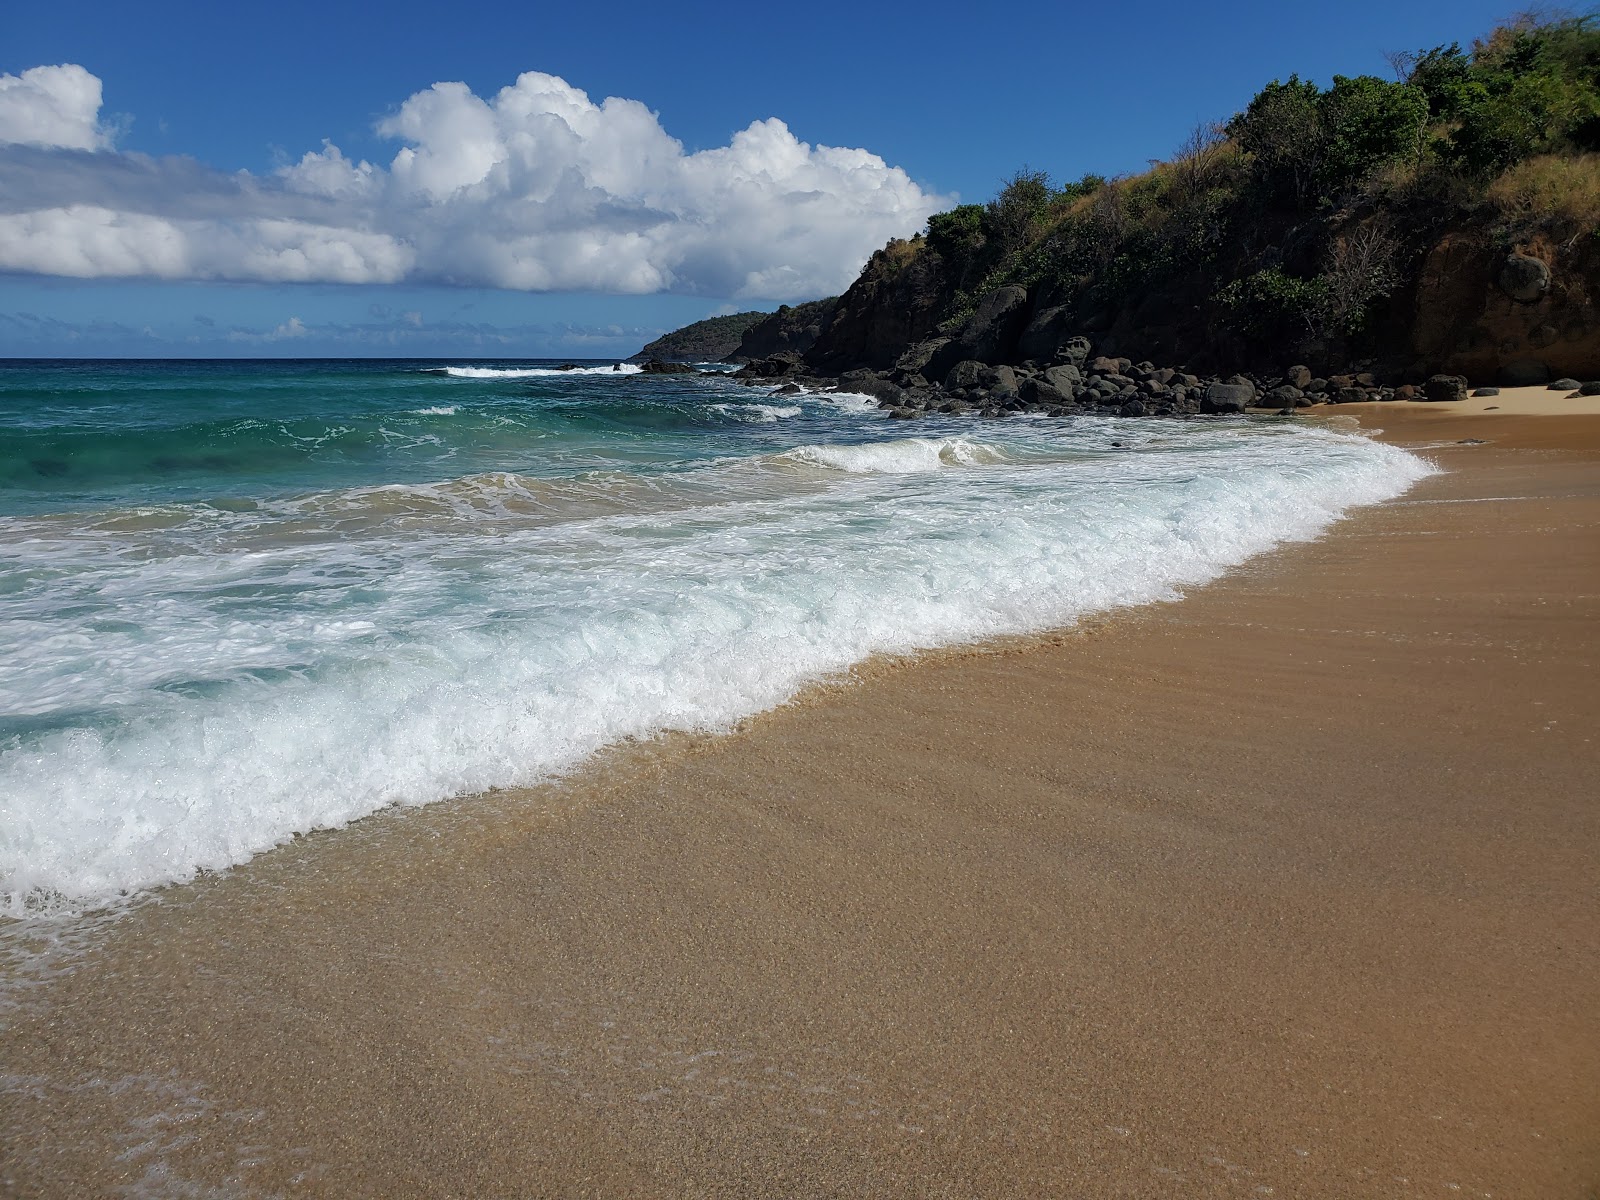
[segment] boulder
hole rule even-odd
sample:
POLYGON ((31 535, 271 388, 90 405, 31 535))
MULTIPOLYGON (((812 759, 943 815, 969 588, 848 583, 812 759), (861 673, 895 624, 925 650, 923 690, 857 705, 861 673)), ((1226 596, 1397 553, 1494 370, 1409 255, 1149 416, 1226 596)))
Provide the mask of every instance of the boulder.
POLYGON ((987 368, 980 372, 978 381, 980 386, 997 399, 1003 396, 1016 394, 1018 390, 1017 376, 1010 366, 1001 365, 987 368))
POLYGON ((1057 391, 1069 397, 1073 396, 1083 386, 1083 377, 1078 366, 1069 363, 1050 367, 1044 373, 1044 380, 1057 391))
POLYGON ((1354 386, 1339 387, 1331 398, 1334 402, 1343 404, 1350 403, 1362 403, 1369 399, 1368 394, 1364 388, 1354 386))
POLYGON ((1092 354, 1092 345, 1088 338, 1081 336, 1075 336, 1067 339, 1056 349, 1056 361, 1082 368, 1092 354))
POLYGON ((1126 401, 1119 410, 1119 416, 1131 418, 1147 416, 1147 406, 1140 398, 1133 398, 1126 401))
MULTIPOLYGON (((676 362, 664 362, 655 358, 642 365, 641 369, 643 373, 658 374, 694 374, 698 373, 696 368, 691 364, 676 362)), ((562 371, 576 369, 576 365, 559 367, 562 371)))
MULTIPOLYGON (((779 378, 802 373, 803 368, 799 355, 793 352, 785 352, 765 358, 753 360, 745 364, 735 375, 742 378, 779 378)), ((652 364, 645 364, 644 371, 652 370, 652 364)), ((663 364, 670 367, 674 364, 663 364)))
POLYGON ((1201 411, 1207 413, 1241 413, 1255 401, 1255 390, 1253 385, 1245 384, 1223 383, 1211 383, 1206 390, 1201 403, 1201 411))
POLYGON ((901 354, 894 364, 896 370, 908 373, 923 373, 937 353, 950 342, 950 338, 933 338, 914 343, 901 354))
POLYGON ((1475 397, 1492 397, 1501 395, 1498 387, 1489 386, 1475 389, 1471 395, 1475 397))
POLYGON ((957 362, 950 368, 943 381, 945 387, 951 389, 970 388, 977 385, 986 364, 975 360, 968 359, 957 362))
POLYGON ((1042 363, 1053 361, 1066 336, 1070 310, 1064 305, 1038 311, 1023 330, 1017 341, 1016 356, 1022 360, 1030 360, 1042 363))
POLYGON ((1547 390, 1567 392, 1578 389, 1581 385, 1580 381, 1569 377, 1564 377, 1553 381, 1548 384, 1547 390))
POLYGON ((1541 259, 1515 251, 1508 255, 1502 264, 1497 279, 1498 284, 1502 291, 1515 302, 1529 304, 1538 302, 1549 292, 1551 284, 1551 273, 1548 267, 1541 259))
POLYGON ((1026 289, 1016 285, 1006 285, 992 290, 980 298, 976 308, 956 339, 961 348, 961 356, 989 364, 1000 364, 1012 357, 1018 337, 1027 323, 1028 301, 1026 289))
POLYGON ((1467 382, 1464 376, 1437 374, 1427 379, 1423 386, 1422 399, 1432 402, 1460 401, 1467 398, 1467 382))
POLYGON ((897 407, 903 405, 904 392, 902 388, 874 372, 863 370, 854 370, 846 373, 839 378, 838 386, 841 391, 866 395, 876 400, 884 407, 897 407))
POLYGON ((1024 381, 1019 388, 1020 395, 1029 404, 1048 407, 1063 406, 1071 402, 1072 396, 1063 393, 1046 380, 1036 378, 1024 381))
POLYGON ((1270 390, 1260 402, 1264 407, 1291 408, 1309 404, 1299 387, 1289 384, 1284 384, 1270 390))
POLYGON ((1308 386, 1313 378, 1311 371, 1305 365, 1296 365, 1288 368, 1284 376, 1287 383, 1297 389, 1304 391, 1308 386))
POLYGON ((1593 396, 1600 395, 1600 380, 1586 381, 1578 389, 1581 395, 1586 396, 1593 396))

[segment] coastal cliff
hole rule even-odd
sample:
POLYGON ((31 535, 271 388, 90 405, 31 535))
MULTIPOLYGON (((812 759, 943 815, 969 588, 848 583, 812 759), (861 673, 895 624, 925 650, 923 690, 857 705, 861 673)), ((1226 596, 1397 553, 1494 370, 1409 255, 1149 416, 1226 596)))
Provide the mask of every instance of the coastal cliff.
POLYGON ((920 411, 949 404, 1042 411, 1088 404, 1144 412, 1212 411, 1207 397, 1232 405, 1213 385, 1249 388, 1248 402, 1289 409, 1304 402, 1465 395, 1466 386, 1600 377, 1600 27, 1595 18, 1525 18, 1494 30, 1466 52, 1454 44, 1397 57, 1399 80, 1336 76, 1328 89, 1296 78, 1270 84, 1226 124, 1199 127, 1172 158, 1135 177, 1113 180, 1091 175, 1059 188, 1042 172, 1019 171, 987 205, 969 204, 931 218, 924 232, 878 250, 846 293, 808 316, 805 337, 778 338, 779 314, 751 330, 740 350, 747 378, 840 377, 891 407, 920 411))

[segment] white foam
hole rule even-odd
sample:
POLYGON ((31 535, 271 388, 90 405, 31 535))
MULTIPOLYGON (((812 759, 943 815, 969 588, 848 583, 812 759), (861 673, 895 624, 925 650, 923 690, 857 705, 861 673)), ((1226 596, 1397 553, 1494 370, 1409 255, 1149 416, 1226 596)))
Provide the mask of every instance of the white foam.
POLYGON ((920 438, 847 445, 807 445, 788 451, 785 456, 797 461, 856 474, 910 474, 959 466, 1002 463, 1006 460, 1005 452, 998 446, 956 438, 920 438))
POLYGON ((744 404, 716 404, 709 406, 714 410, 738 420, 766 423, 787 419, 800 415, 803 411, 801 407, 796 405, 787 406, 748 403, 744 404))
POLYGON ((618 366, 596 366, 567 369, 551 368, 490 368, 451 366, 443 367, 443 373, 451 377, 474 379, 507 379, 540 377, 619 375, 639 374, 643 368, 635 364, 623 363, 618 366))
POLYGON ((879 400, 867 394, 844 391, 834 391, 832 392, 813 393, 817 399, 843 410, 854 412, 878 412, 880 408, 879 400))
POLYGON ((416 415, 437 415, 442 416, 455 415, 458 411, 458 406, 452 405, 439 405, 410 410, 416 415))
POLYGON ((718 467, 766 487, 669 516, 640 508, 538 523, 511 509, 422 529, 380 523, 349 539, 342 517, 220 538, 214 528, 45 536, 37 522, 0 541, 24 586, 0 598, 0 618, 46 604, 29 620, 0 620, 0 658, 8 663, 6 713, 68 714, 92 700, 107 718, 0 743, 0 890, 18 915, 49 894, 93 901, 230 866, 298 832, 345 823, 380 808, 535 781, 570 768, 606 744, 671 728, 718 730, 876 652, 898 652, 1068 624, 1086 613, 1173 596, 1286 539, 1314 537, 1349 506, 1392 498, 1431 470, 1421 459, 1365 439, 1307 431, 1268 433, 1212 427, 1148 453, 1075 453, 1068 439, 1019 447, 923 437, 865 446, 805 446, 788 455, 804 472, 718 467), (26 683, 12 682, 11 663, 25 664, 26 683))

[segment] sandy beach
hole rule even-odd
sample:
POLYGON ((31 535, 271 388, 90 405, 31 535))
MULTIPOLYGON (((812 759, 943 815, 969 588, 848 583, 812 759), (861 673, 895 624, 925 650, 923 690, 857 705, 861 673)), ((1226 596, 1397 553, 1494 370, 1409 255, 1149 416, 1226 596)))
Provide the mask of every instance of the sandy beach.
POLYGON ((299 839, 228 874, 164 891, 76 951, 15 971, 0 1033, 0 1191, 8 1195, 622 1196, 1593 1197, 1600 1186, 1600 703, 1600 405, 1523 391, 1463 405, 1341 405, 1301 419, 1358 420, 1445 468, 1399 501, 1358 512, 1315 543, 1288 546, 1181 600, 1114 615, 1072 632, 870 667, 724 736, 623 748, 563 786, 468 799, 299 839))

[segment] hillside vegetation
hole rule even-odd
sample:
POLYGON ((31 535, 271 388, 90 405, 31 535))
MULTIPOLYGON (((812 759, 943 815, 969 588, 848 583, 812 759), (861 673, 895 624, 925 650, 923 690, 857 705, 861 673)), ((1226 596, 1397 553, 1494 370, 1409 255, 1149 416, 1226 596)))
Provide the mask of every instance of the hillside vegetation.
POLYGON ((666 362, 719 362, 728 359, 738 348, 747 331, 772 315, 758 310, 709 318, 681 328, 651 342, 631 357, 628 361, 647 361, 653 359, 666 362))
POLYGON ((836 306, 807 358, 816 369, 889 368, 919 339, 958 335, 986 297, 1009 285, 1027 289, 1030 328, 1051 327, 1060 340, 1087 333, 1101 352, 1208 366, 1277 367, 1299 359, 1333 368, 1358 362, 1395 375, 1456 368, 1473 374, 1600 371, 1600 23, 1594 16, 1514 19, 1465 49, 1455 44, 1391 56, 1397 78, 1335 76, 1327 88, 1294 76, 1267 84, 1231 121, 1198 128, 1170 158, 1129 179, 1090 176, 1059 186, 1043 170, 1021 169, 987 205, 968 204, 931 218, 923 235, 885 247, 836 306))

